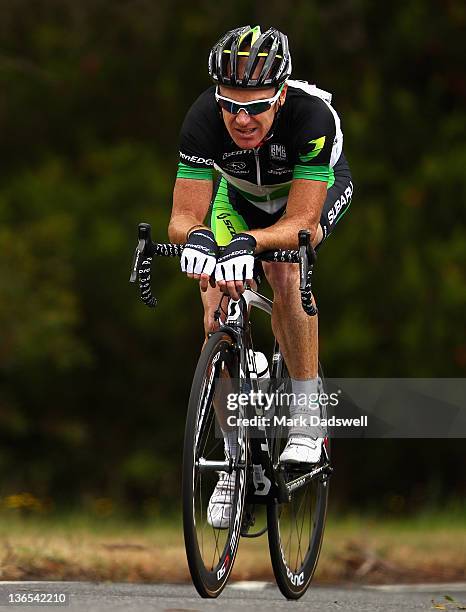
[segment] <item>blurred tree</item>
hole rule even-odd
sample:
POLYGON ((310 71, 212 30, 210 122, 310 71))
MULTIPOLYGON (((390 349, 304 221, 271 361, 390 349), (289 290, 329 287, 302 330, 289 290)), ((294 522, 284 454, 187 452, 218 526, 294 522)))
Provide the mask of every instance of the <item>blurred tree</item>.
MULTIPOLYGON (((156 238, 165 239, 177 158, 177 136, 183 117, 193 100, 209 83, 206 68, 207 51, 223 31, 246 22, 277 26, 288 33, 293 54, 295 77, 312 80, 334 93, 334 105, 342 117, 346 152, 354 174, 355 196, 353 207, 320 253, 315 282, 320 311, 321 352, 328 376, 465 376, 466 342, 464 335, 466 239, 464 204, 466 197, 466 79, 464 73, 466 6, 459 0, 443 3, 408 0, 379 7, 368 0, 336 0, 327 6, 312 0, 252 6, 245 0, 221 6, 206 0, 196 2, 135 0, 110 3, 104 0, 18 0, 0 4, 0 146, 2 165, 0 180, 0 322, 3 330, 0 348, 0 494, 24 489, 70 501, 92 494, 138 503, 151 498, 177 499, 186 399, 202 336, 199 294, 170 261, 157 262, 156 286, 161 301, 156 313, 143 308, 127 281, 137 222, 151 221, 156 238)), ((440 459, 432 472, 430 443, 416 443, 417 471, 409 482, 399 482, 400 467, 413 458, 410 443, 354 442, 335 443, 340 474, 334 496, 341 504, 374 502, 366 483, 379 482, 379 503, 384 504, 382 490, 415 489, 419 506, 435 488, 435 501, 464 492, 462 441, 436 442, 440 459)), ((261 321, 257 328, 264 342, 269 331, 261 321)))

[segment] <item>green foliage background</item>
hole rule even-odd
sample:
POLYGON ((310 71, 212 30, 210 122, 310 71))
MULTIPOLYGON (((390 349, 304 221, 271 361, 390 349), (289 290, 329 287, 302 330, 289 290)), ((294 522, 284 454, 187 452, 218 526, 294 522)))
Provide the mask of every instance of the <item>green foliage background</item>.
MULTIPOLYGON (((244 22, 274 25, 288 33, 293 54, 295 78, 307 79, 334 93, 334 105, 342 118, 346 153, 353 171, 355 194, 352 209, 321 251, 314 284, 320 309, 321 356, 329 376, 463 377, 466 367, 465 311, 466 79, 464 74, 466 6, 461 0, 444 2, 416 0, 379 4, 365 0, 306 1, 253 3, 244 0, 222 4, 206 1, 17 0, 0 3, 0 458, 0 495, 25 490, 70 506, 94 496, 110 498, 135 510, 177 504, 185 405, 202 336, 198 289, 181 275, 173 261, 157 262, 156 288, 161 303, 155 313, 144 308, 127 280, 138 221, 151 221, 156 239, 166 239, 181 122, 192 101, 209 83, 206 66, 209 48, 221 33, 244 22)), ((332 495, 339 507, 375 506, 380 509, 414 510, 465 496, 463 440, 451 441, 337 441, 334 445, 337 469, 332 495)))

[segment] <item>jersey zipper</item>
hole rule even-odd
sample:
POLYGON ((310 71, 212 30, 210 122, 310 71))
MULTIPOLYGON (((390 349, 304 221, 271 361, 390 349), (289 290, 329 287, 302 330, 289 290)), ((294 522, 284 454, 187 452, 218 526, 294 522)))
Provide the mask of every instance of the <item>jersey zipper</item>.
MULTIPOLYGON (((261 181, 260 163, 259 154, 259 148, 255 148, 254 151, 255 159, 256 163, 257 183, 260 188, 262 186, 261 181)), ((270 202, 270 194, 266 193, 266 200, 270 202)))
POLYGON ((261 186, 261 176, 260 169, 259 152, 259 148, 255 148, 254 151, 255 160, 256 164, 256 168, 257 180, 258 186, 261 186))

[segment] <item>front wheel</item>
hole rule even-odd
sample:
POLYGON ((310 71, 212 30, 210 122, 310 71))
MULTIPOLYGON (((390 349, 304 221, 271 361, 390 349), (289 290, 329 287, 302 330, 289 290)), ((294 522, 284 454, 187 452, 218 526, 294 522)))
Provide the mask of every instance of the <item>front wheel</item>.
POLYGON ((225 410, 225 386, 230 378, 238 378, 238 361, 231 336, 220 331, 214 333, 207 342, 201 354, 192 384, 186 423, 183 457, 183 480, 182 484, 184 536, 188 564, 193 582, 201 597, 216 598, 225 586, 232 570, 239 543, 246 487, 247 442, 243 431, 237 430, 237 441, 238 449, 236 458, 230 462, 229 468, 221 469, 214 466, 228 460, 225 455, 223 439, 219 425, 219 413, 225 410), (220 470, 230 491, 231 509, 225 528, 215 528, 208 522, 213 518, 208 512, 209 501, 218 481, 220 470))

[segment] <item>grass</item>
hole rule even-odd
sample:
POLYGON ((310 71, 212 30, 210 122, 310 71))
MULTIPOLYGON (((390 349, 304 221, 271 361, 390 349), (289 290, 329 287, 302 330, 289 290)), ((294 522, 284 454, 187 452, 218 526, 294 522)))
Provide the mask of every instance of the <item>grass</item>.
MULTIPOLYGON (((71 514, 59 516, 20 516, 17 512, 5 511, 0 514, 0 580, 72 580, 158 582, 182 582, 189 581, 180 520, 176 518, 139 523, 114 517, 100 518, 84 514, 71 514)), ((382 519, 375 515, 363 516, 332 517, 328 520, 324 542, 315 580, 321 583, 338 583, 353 582, 370 583, 466 580, 466 540, 464 511, 442 513, 426 513, 415 518, 382 519)), ((236 580, 273 579, 266 536, 252 540, 242 539, 233 575, 236 580)))

